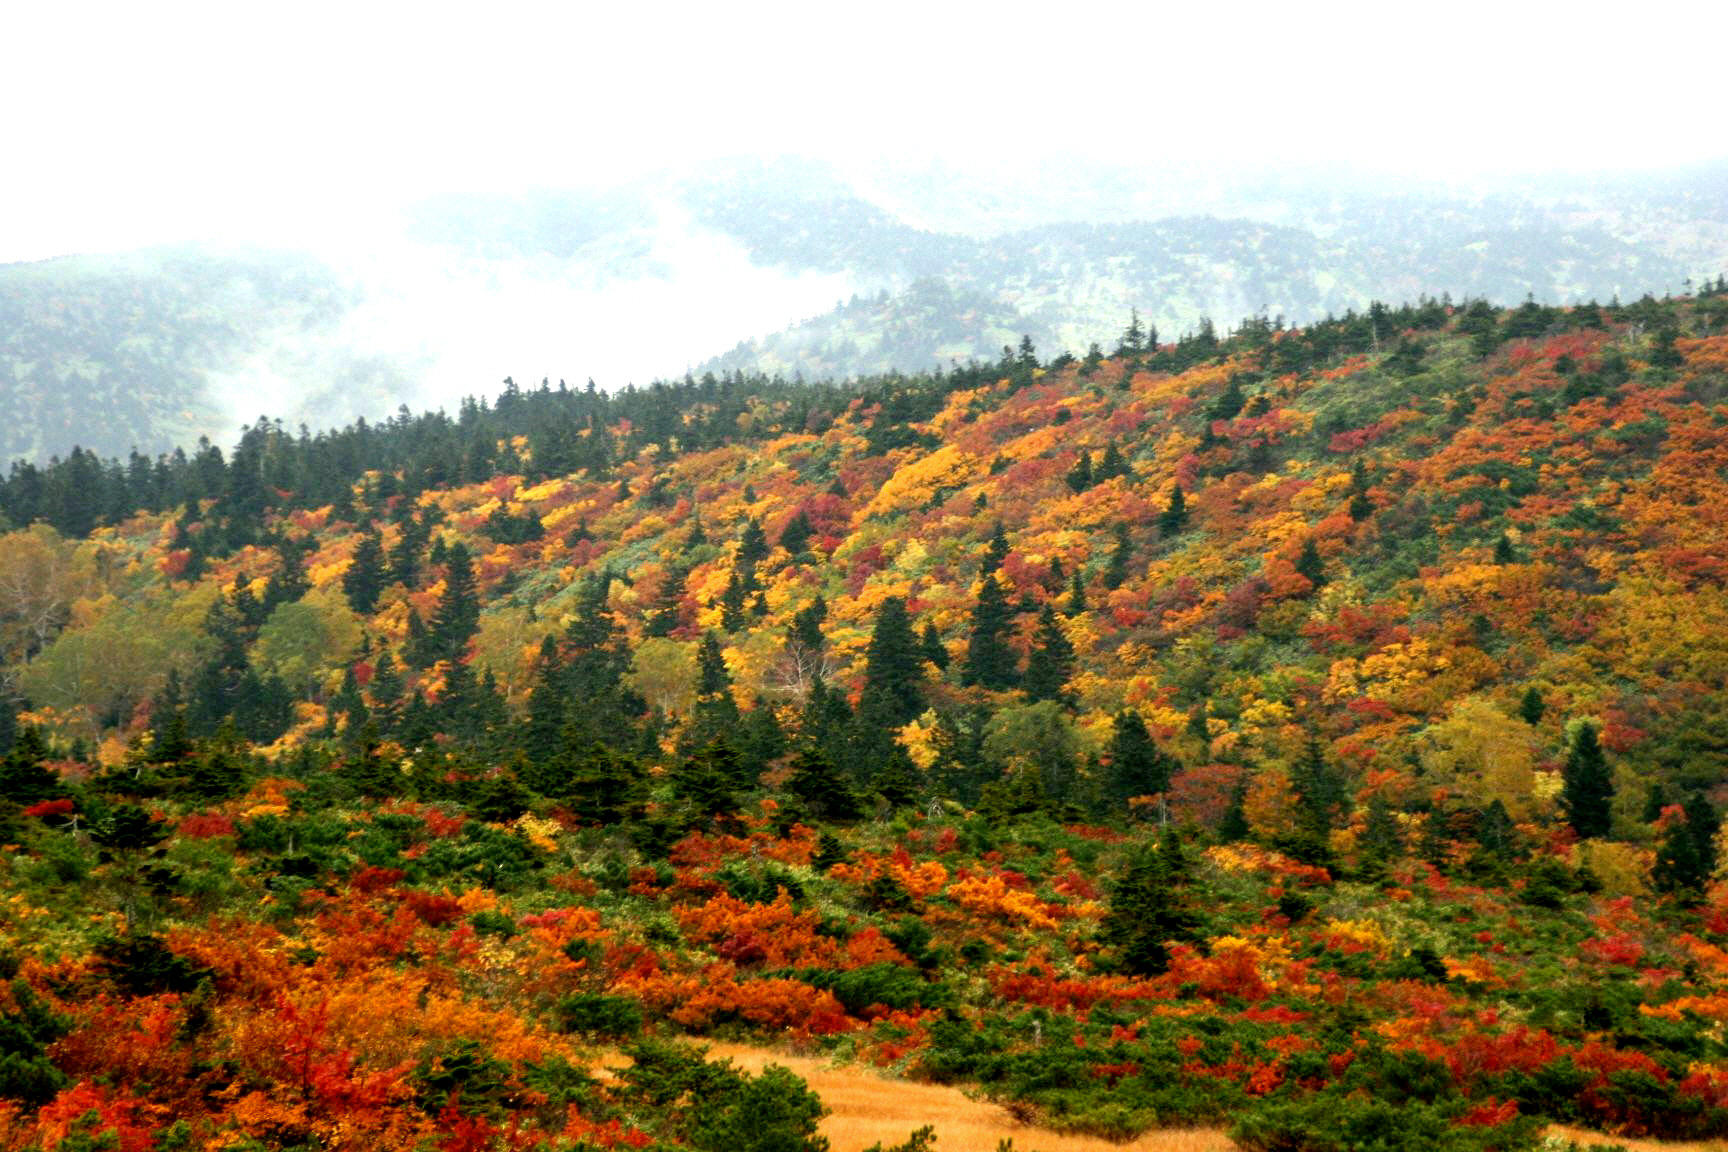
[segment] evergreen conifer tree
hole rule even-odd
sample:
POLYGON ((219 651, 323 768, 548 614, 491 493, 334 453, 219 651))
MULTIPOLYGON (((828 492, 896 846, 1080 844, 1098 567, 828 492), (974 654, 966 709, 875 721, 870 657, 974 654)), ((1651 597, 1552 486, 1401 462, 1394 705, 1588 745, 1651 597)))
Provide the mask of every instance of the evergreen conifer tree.
POLYGON ((373 702, 381 709, 387 712, 392 711, 400 704, 404 691, 404 685, 392 654, 386 649, 380 655, 375 665, 374 672, 368 691, 373 702))
POLYGON ((998 571, 1011 550, 1002 522, 997 520, 981 561, 980 577, 988 577, 998 571))
POLYGON ((1647 787, 1645 803, 1641 818, 1644 823, 1653 824, 1660 820, 1665 809, 1669 803, 1665 787, 1660 780, 1650 781, 1647 787))
POLYGON ((187 726, 185 691, 177 669, 171 668, 164 687, 151 704, 151 739, 149 761, 155 764, 178 763, 190 754, 192 746, 187 726))
POLYGON ((1084 492, 1094 484, 1094 475, 1090 453, 1082 450, 1065 476, 1066 482, 1070 489, 1076 493, 1084 492))
POLYGON ((1316 592, 1326 583, 1323 560, 1318 551, 1315 541, 1310 537, 1305 542, 1302 550, 1294 566, 1297 573, 1308 579, 1316 592))
POLYGON ((741 566, 754 566, 766 558, 770 552, 765 533, 756 518, 752 517, 747 520, 740 539, 736 555, 737 563, 741 566))
POLYGON ((1102 349, 1098 342, 1094 341, 1089 346, 1078 373, 1082 379, 1089 379, 1094 375, 1105 359, 1102 349))
POLYGON ((478 627, 480 608, 470 554, 465 544, 457 542, 447 547, 445 561, 445 586, 429 629, 429 639, 435 659, 460 660, 478 627))
POLYGON ((1138 712, 1131 708, 1116 713, 1108 756, 1107 795, 1119 811, 1134 797, 1161 794, 1167 790, 1176 764, 1158 749, 1138 712))
POLYGON ((1130 322, 1120 337, 1115 356, 1136 361, 1146 350, 1145 331, 1137 310, 1132 308, 1130 322))
POLYGON ((1119 523, 1113 529, 1114 541, 1102 581, 1107 589, 1113 591, 1120 587, 1126 580, 1129 574, 1132 561, 1132 544, 1127 526, 1119 523))
POLYGON ((1346 792, 1343 780, 1326 758, 1319 736, 1311 734, 1304 754, 1293 769, 1291 778, 1304 831, 1323 837, 1334 827, 1345 802, 1346 792))
POLYGON ((411 511, 400 525, 397 540, 390 550, 388 583, 399 583, 408 588, 413 588, 418 581, 421 557, 429 537, 430 529, 426 521, 411 511))
POLYGON ((0 798, 22 806, 29 806, 45 800, 60 798, 66 789, 58 773, 44 765, 50 753, 47 744, 35 726, 20 727, 12 747, 0 762, 0 798))
POLYGON ((781 533, 779 543, 791 556, 796 557, 805 552, 808 548, 814 532, 808 516, 804 509, 800 508, 788 521, 781 533))
POLYGON ((1596 725, 1587 722, 1578 726, 1562 771, 1561 808, 1578 836, 1585 839, 1607 836, 1611 827, 1611 804, 1614 793, 1612 774, 1600 744, 1596 725))
POLYGON ((758 694, 751 708, 743 712, 737 735, 737 743, 740 756, 750 772, 757 776, 785 752, 786 738, 774 709, 765 698, 758 694))
POLYGON ((1124 876, 1118 881, 1110 895, 1108 908, 1100 925, 1100 936, 1114 952, 1119 966, 1135 975, 1157 975, 1169 968, 1169 943, 1196 940, 1201 922, 1186 888, 1188 866, 1179 835, 1171 830, 1157 847, 1145 846, 1135 853, 1124 876))
MULTIPOLYGON (((563 671, 556 639, 549 635, 544 637, 534 664, 533 678, 529 693, 525 721, 521 729, 520 748, 531 764, 540 765, 546 764, 563 749, 563 736, 567 707, 563 683, 563 671)), ((531 780, 529 785, 548 795, 554 795, 533 784, 531 780)))
POLYGON ((845 823, 856 820, 862 813, 862 805, 848 781, 832 761, 818 748, 806 744, 794 756, 786 787, 799 801, 812 818, 828 822, 845 823))
POLYGON ((1246 801, 1248 788, 1246 777, 1238 780, 1232 790, 1230 798, 1218 829, 1219 840, 1223 843, 1233 843, 1245 840, 1250 836, 1251 830, 1246 813, 1246 801))
POLYGON ((940 671, 946 670, 949 663, 949 653, 934 623, 927 620, 922 631, 920 639, 920 650, 922 658, 940 671))
POLYGON ((922 653, 903 598, 889 597, 878 610, 866 656, 864 680, 859 702, 859 715, 866 723, 895 728, 903 727, 924 710, 922 682, 922 653))
POLYGON ((993 575, 987 575, 982 581, 973 611, 965 661, 962 671, 962 683, 967 686, 980 686, 993 690, 1005 690, 1013 687, 1015 678, 1014 655, 1007 642, 1006 635, 1012 621, 1012 615, 1003 586, 993 575))
POLYGON ((1351 497, 1347 511, 1352 520, 1360 523, 1374 514, 1374 506, 1368 495, 1370 483, 1365 464, 1359 457, 1352 466, 1351 497))
POLYGON ((696 739, 704 743, 734 736, 742 718, 732 690, 732 679, 726 664, 718 636, 711 631, 704 634, 698 648, 698 679, 693 732, 696 739))
POLYGON ((1029 652, 1023 687, 1031 701, 1048 700, 1066 702, 1068 682, 1073 673, 1074 649, 1062 630, 1055 609, 1047 603, 1042 610, 1029 652))
POLYGON ((1082 571, 1077 567, 1069 577, 1068 595, 1064 604, 1063 613, 1070 617, 1078 616, 1086 612, 1088 608, 1082 571))
POLYGON ((737 754, 725 741, 716 740, 684 756, 669 773, 676 798, 687 807, 692 819, 713 828, 730 821, 738 811, 738 793, 746 784, 737 754))
POLYGON ((1389 863, 1400 855, 1403 849, 1403 836, 1391 806, 1384 796, 1377 792, 1370 798, 1364 832, 1359 844, 1365 873, 1371 876, 1380 874, 1389 863))
POLYGON ((689 572, 688 566, 682 563, 676 563, 668 567, 653 608, 647 614, 643 623, 644 636, 660 638, 669 637, 679 628, 682 620, 682 609, 689 572))
POLYGON ((342 586, 350 607, 358 614, 367 615, 373 611, 385 586, 385 554, 381 537, 374 525, 361 534, 348 568, 342 576, 342 586))
POLYGON ((825 638, 822 628, 827 612, 827 604, 819 594, 811 603, 802 608, 794 615, 791 631, 791 640, 811 653, 819 653, 825 646, 825 638))
POLYGON ((1186 498, 1182 487, 1179 483, 1174 486, 1166 508, 1159 514, 1158 523, 1160 537, 1169 538, 1179 534, 1186 527, 1189 516, 1186 505, 1186 498))
POLYGON ((1106 447, 1100 461, 1094 469, 1094 478, 1097 483, 1103 483, 1113 478, 1130 476, 1131 471, 1115 442, 1111 441, 1106 447))
POLYGON ((1657 853, 1652 879, 1657 890, 1675 897, 1682 904, 1696 903, 1701 898, 1718 866, 1717 836, 1720 829, 1719 815, 1702 792, 1693 791, 1683 805, 1684 819, 1673 824, 1667 829, 1657 853))

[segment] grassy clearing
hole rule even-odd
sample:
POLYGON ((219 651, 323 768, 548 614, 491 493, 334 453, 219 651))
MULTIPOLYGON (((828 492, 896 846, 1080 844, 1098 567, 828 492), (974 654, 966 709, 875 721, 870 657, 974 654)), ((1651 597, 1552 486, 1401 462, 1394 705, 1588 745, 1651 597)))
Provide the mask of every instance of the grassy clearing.
MULTIPOLYGON (((836 1066, 824 1058, 800 1056, 748 1045, 712 1043, 709 1057, 728 1060, 755 1073, 770 1063, 785 1066, 806 1080, 830 1111, 820 1127, 837 1152, 859 1152, 877 1143, 892 1145, 926 1123, 936 1127, 939 1152, 996 1152, 1002 1140, 1013 1140, 1017 1152, 1234 1152, 1235 1146, 1222 1129, 1168 1129, 1149 1132, 1125 1145, 1096 1138, 1052 1133, 1019 1123, 1002 1107, 972 1099, 959 1088, 903 1081, 861 1065, 836 1066)), ((1728 1152, 1728 1141, 1672 1142, 1615 1137, 1563 1126, 1552 1126, 1548 1135, 1587 1147, 1593 1144, 1617 1145, 1629 1152, 1728 1152)))
POLYGON ((904 1140, 910 1131, 929 1123, 936 1128, 939 1152, 995 1152, 1002 1140, 1012 1139, 1018 1152, 1229 1152, 1235 1147, 1219 1129, 1174 1129, 1149 1132, 1131 1143, 1119 1144, 1095 1138, 1050 1133, 1018 1123, 1003 1107, 969 1099, 960 1088, 899 1081, 862 1066, 834 1066, 824 1059, 795 1056, 744 1045, 713 1044, 710 1058, 731 1058, 738 1066, 755 1071, 772 1062, 786 1067, 803 1077, 831 1111, 821 1125, 835 1152, 859 1152, 878 1142, 890 1145, 904 1140))

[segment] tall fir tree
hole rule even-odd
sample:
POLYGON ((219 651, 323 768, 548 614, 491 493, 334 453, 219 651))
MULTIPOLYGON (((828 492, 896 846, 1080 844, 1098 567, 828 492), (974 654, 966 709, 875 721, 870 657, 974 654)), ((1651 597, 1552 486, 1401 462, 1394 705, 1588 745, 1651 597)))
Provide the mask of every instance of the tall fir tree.
POLYGON ((806 511, 801 507, 788 521, 781 531, 778 545, 795 558, 807 550, 814 535, 814 531, 806 511))
POLYGON ((1113 888, 1098 932, 1121 968, 1135 975, 1159 975, 1168 969, 1171 957, 1169 944, 1198 940, 1201 920, 1189 882, 1191 869, 1181 839, 1175 831, 1167 831, 1157 846, 1144 845, 1132 855, 1127 871, 1113 888))
POLYGON ((429 628, 429 639, 436 658, 457 661, 462 658, 470 640, 478 629, 480 610, 476 581, 468 548, 459 541, 447 547, 445 557, 445 585, 429 628))
POLYGON ((967 686, 979 686, 993 690, 1008 690, 1015 684, 1015 659, 1006 637, 1012 623, 1012 613, 1002 584, 993 574, 982 579, 973 612, 961 682, 967 686))
POLYGON ((995 524, 991 536, 986 545, 981 561, 980 576, 987 577, 997 572, 1000 568, 1011 550, 1003 523, 998 520, 995 524))
POLYGON ((1170 538, 1179 534, 1186 528, 1189 517, 1184 490, 1179 482, 1174 486, 1166 507, 1157 518, 1160 537, 1170 538))
POLYGON ((1157 748, 1139 712, 1125 708, 1116 714, 1111 741, 1108 750, 1109 760, 1106 787, 1108 799, 1119 814, 1132 798, 1164 793, 1168 789, 1175 766, 1174 761, 1157 748))
POLYGON ((1527 724, 1534 726, 1540 723, 1546 711, 1546 703, 1540 690, 1534 685, 1529 685, 1520 698, 1519 715, 1527 724))
POLYGON ((1063 610, 1066 615, 1073 617, 1086 613, 1088 607, 1082 571, 1077 566, 1070 576, 1068 594, 1063 610))
POLYGON ((1612 824, 1611 804, 1615 792, 1611 771, 1600 743, 1597 728, 1593 723, 1585 722, 1577 726, 1562 772, 1561 808, 1578 837, 1586 839, 1607 836, 1612 824))
POLYGON ((1083 449, 1078 455, 1075 462, 1066 474, 1065 480, 1069 488, 1076 493, 1083 492, 1094 485, 1094 470, 1090 453, 1083 449))
POLYGON ((737 563, 741 566, 754 566, 767 558, 769 554, 769 547, 765 533, 760 523, 754 517, 750 517, 746 522, 741 534, 736 555, 737 563))
POLYGON ((1062 629, 1059 618, 1053 606, 1046 604, 1042 609, 1029 652, 1027 666, 1022 685, 1029 699, 1034 702, 1044 700, 1070 702, 1067 687, 1074 665, 1074 649, 1062 629))
POLYGON ((408 588, 413 588, 418 582, 421 560, 431 530, 425 519, 410 511, 399 525, 397 540, 390 549, 388 583, 399 583, 408 588))
POLYGON ((879 607, 866 654, 865 674, 858 707, 859 715, 865 722, 893 728, 903 727, 924 710, 922 653, 903 598, 890 596, 879 607))
POLYGON ((921 657, 939 671, 945 671, 949 664, 949 653, 934 622, 927 621, 920 635, 921 657))
POLYGON ((725 662, 723 650, 717 635, 710 630, 704 634, 698 648, 698 680, 692 736, 697 743, 734 738, 741 719, 740 712, 732 690, 732 679, 725 662))
POLYGON ((1666 830, 1656 856, 1652 877, 1656 890, 1673 897, 1681 904, 1693 904, 1701 900, 1718 866, 1717 836, 1720 830, 1720 816, 1701 791, 1693 791, 1682 806, 1683 819, 1672 823, 1666 830))
POLYGON ((847 778, 819 747, 805 745, 794 755, 786 787, 811 817, 825 822, 848 823, 862 816, 862 804, 847 778))
POLYGON ((1113 529, 1113 543, 1102 581, 1106 589, 1113 591, 1121 587, 1126 581, 1131 571, 1133 547, 1128 528, 1125 524, 1118 523, 1113 529))
POLYGON ((1304 753, 1292 770, 1291 781, 1304 831, 1323 837, 1335 826, 1346 804, 1347 794, 1344 780, 1328 760, 1319 737, 1311 733, 1304 753))
POLYGON ((1325 574, 1324 561, 1320 555, 1315 540, 1311 537, 1305 540, 1303 547, 1294 565, 1295 571, 1309 580, 1313 590, 1318 591, 1327 581, 1325 574))
MULTIPOLYGON (((564 749, 563 734, 567 709, 562 660, 556 639, 549 635, 543 638, 534 664, 525 720, 522 726, 519 747, 531 764, 542 765, 548 763, 564 749)), ((537 788, 548 796, 554 794, 537 788)))
POLYGON ((670 637, 682 625, 683 607, 689 570, 685 563, 678 561, 669 565, 665 572, 654 604, 645 617, 643 623, 643 635, 650 637, 661 638, 670 637))
POLYGON ((349 566, 342 576, 342 586, 351 610, 362 615, 369 615, 375 608, 385 585, 385 553, 382 539, 375 526, 369 526, 357 543, 349 566))
POLYGON ((191 753, 192 747, 187 721, 185 691, 178 670, 171 668, 163 688, 151 702, 151 739, 148 759, 155 764, 177 764, 191 753))

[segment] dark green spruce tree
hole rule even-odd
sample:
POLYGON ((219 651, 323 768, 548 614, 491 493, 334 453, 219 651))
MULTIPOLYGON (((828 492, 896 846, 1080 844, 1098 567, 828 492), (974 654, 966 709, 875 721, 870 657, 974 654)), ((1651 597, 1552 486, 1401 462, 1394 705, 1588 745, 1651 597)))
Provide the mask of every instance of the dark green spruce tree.
POLYGON ((480 609, 475 577, 469 552, 465 544, 458 542, 447 547, 445 558, 445 585, 429 628, 429 638, 435 658, 456 661, 462 658, 470 640, 478 629, 480 609))
POLYGON ((1168 539, 1181 533, 1186 527, 1189 517, 1184 490, 1179 483, 1173 487, 1171 495, 1166 507, 1158 518, 1158 528, 1161 537, 1168 539))
POLYGON ((1167 791, 1176 763, 1158 749, 1139 713, 1132 709, 1124 709, 1116 714, 1111 742, 1109 746, 1105 791, 1111 810, 1120 815, 1133 797, 1161 794, 1167 791))
POLYGON ((1015 684, 1015 656, 1006 639, 1014 618, 1003 585, 993 574, 983 578, 973 611, 962 675, 963 686, 978 686, 993 690, 1008 690, 1015 684))
POLYGON ((711 631, 704 634, 698 648, 698 682, 691 736, 698 745, 717 740, 733 740, 741 720, 741 714, 732 690, 732 681, 718 636, 711 631))
POLYGON ((1612 826, 1611 806, 1614 794, 1613 779, 1594 724, 1586 722, 1578 726, 1562 771, 1561 808, 1578 837, 1586 839, 1607 836, 1612 826))
POLYGON ((1074 649, 1062 629, 1055 609, 1047 603, 1041 612, 1037 628, 1033 636, 1022 686, 1031 702, 1044 701, 1070 702, 1067 686, 1074 669, 1074 649))
POLYGON ((1111 891, 1108 908, 1100 925, 1100 935, 1123 970, 1136 975, 1156 975, 1167 970, 1170 960, 1169 944, 1194 941, 1198 936, 1201 923, 1189 885, 1191 866, 1179 834, 1169 830, 1155 847, 1144 844, 1132 857, 1127 871, 1111 891))
POLYGON ((864 680, 857 711, 862 722, 883 727, 901 728, 924 711, 922 663, 923 654, 903 597, 890 597, 879 607, 866 656, 864 680))
POLYGON ((1668 826, 1658 850, 1652 876, 1656 889, 1684 905, 1696 904, 1701 899, 1718 866, 1717 836, 1720 830, 1720 818, 1714 807, 1701 791, 1693 791, 1683 804, 1684 819, 1668 826))

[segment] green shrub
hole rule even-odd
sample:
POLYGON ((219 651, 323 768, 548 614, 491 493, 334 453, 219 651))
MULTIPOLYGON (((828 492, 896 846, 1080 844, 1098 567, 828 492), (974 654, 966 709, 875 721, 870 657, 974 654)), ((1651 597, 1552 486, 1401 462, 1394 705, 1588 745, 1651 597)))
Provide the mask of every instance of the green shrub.
POLYGON ((639 1035, 643 1026, 643 1013, 640 1003, 628 997, 596 994, 583 994, 564 998, 557 1008, 561 1028, 565 1031, 614 1038, 627 1038, 639 1035))
POLYGON ((506 939, 518 935, 520 931, 513 917, 494 909, 483 909, 469 916, 469 922, 478 934, 506 939))
POLYGON ((1357 1096, 1322 1094, 1291 1102, 1263 1103, 1243 1113, 1230 1128, 1230 1137, 1246 1152, 1514 1152, 1535 1147, 1540 1133, 1539 1122, 1521 1117, 1500 1126, 1462 1126, 1438 1106, 1410 1102, 1402 1104, 1357 1096))
POLYGON ((943 985, 927 983, 919 972, 894 964, 876 964, 850 970, 812 969, 790 973, 796 978, 815 987, 831 991, 849 1013, 858 1014, 873 1005, 882 1005, 895 1010, 941 1006, 948 998, 943 985))

